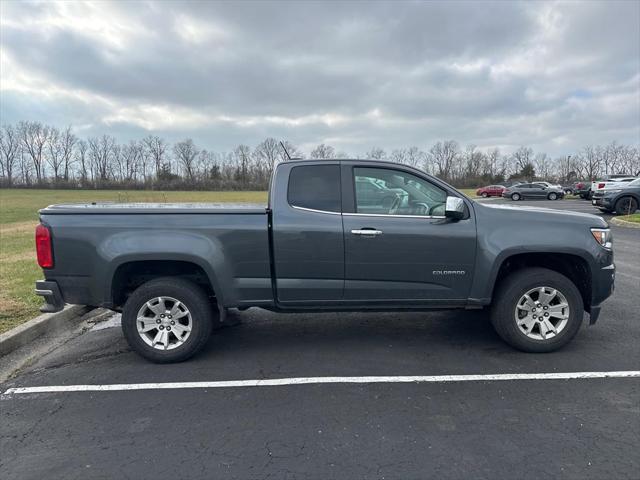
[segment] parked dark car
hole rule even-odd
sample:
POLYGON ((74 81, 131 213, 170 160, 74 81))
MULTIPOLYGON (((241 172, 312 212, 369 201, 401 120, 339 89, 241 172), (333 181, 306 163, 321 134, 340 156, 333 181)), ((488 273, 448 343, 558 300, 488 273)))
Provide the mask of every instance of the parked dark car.
POLYGON ((604 212, 614 212, 619 215, 626 215, 635 213, 640 207, 640 178, 628 183, 618 186, 612 186, 596 191, 593 195, 592 204, 604 212))
POLYGON ((503 192, 506 187, 499 185, 488 185, 490 186, 481 187, 476 191, 476 195, 484 198, 496 196, 497 197, 501 197, 503 192))
POLYGON ((587 199, 589 195, 590 192, 591 182, 587 182, 579 181, 574 184, 573 190, 573 194, 583 199, 587 199))
POLYGON ((612 294, 615 275, 610 229, 602 217, 543 209, 485 205, 474 201, 441 180, 406 165, 366 160, 310 160, 283 162, 276 167, 269 194, 268 206, 199 204, 106 204, 54 205, 41 210, 36 233, 36 252, 46 280, 36 281, 36 293, 46 299, 45 311, 59 311, 65 303, 105 307, 122 312, 122 330, 131 348, 149 360, 164 363, 185 360, 203 348, 213 327, 225 323, 228 309, 258 307, 279 312, 368 311, 491 308, 490 318, 498 334, 513 347, 530 352, 552 352, 569 342, 580 329, 585 309, 595 323, 604 300, 612 294), (356 186, 356 179, 371 181, 397 192, 391 205, 371 204, 356 186))
POLYGON ((543 199, 556 200, 564 197, 564 192, 561 187, 549 186, 539 183, 523 183, 508 188, 503 191, 502 196, 516 201, 524 199, 543 199))

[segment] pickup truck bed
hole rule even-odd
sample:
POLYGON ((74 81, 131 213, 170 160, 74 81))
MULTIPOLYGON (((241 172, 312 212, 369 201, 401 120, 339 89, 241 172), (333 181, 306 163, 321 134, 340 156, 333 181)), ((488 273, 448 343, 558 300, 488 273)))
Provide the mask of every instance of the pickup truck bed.
POLYGON ((92 203, 54 205, 41 210, 41 215, 55 234, 55 269, 45 270, 45 279, 54 278, 63 294, 65 302, 98 305, 109 308, 115 307, 119 297, 113 293, 124 287, 132 270, 146 262, 158 261, 175 263, 170 267, 180 269, 180 262, 198 265, 212 280, 222 276, 232 281, 231 285, 215 285, 215 291, 224 292, 230 305, 239 305, 248 303, 259 305, 272 300, 268 232, 268 216, 266 206, 243 204, 143 204, 92 203), (233 264, 233 272, 228 271, 233 264))

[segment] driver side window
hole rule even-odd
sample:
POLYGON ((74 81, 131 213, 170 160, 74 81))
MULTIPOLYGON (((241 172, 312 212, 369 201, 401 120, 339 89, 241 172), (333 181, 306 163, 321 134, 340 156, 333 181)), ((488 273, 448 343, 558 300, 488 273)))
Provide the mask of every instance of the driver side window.
POLYGON ((386 168, 371 168, 355 167, 354 172, 356 213, 369 214, 398 215, 431 216, 444 216, 444 212, 447 194, 445 190, 421 178, 407 172, 386 168))

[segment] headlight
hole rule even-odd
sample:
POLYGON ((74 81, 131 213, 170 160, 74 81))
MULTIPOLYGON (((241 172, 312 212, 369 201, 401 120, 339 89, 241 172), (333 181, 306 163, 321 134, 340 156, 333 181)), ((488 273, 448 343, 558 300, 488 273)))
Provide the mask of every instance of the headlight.
POLYGON ((600 245, 606 249, 611 250, 612 248, 612 235, 610 229, 606 228, 591 228, 591 231, 594 238, 600 245))

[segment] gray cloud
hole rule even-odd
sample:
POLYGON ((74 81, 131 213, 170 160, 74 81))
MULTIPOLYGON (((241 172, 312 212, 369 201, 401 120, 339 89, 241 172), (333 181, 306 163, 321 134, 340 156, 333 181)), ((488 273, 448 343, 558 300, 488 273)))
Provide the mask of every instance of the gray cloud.
POLYGON ((514 148, 525 143, 559 156, 585 144, 612 141, 640 143, 640 2, 577 3, 505 2, 224 2, 4 3, 1 16, 2 70, 0 81, 2 121, 40 120, 60 125, 74 124, 81 134, 113 133, 124 139, 155 132, 173 139, 191 136, 204 147, 229 150, 237 143, 253 144, 267 136, 287 138, 304 146, 331 141, 337 148, 357 155, 377 144, 389 148, 410 144, 425 147, 442 138, 455 138, 463 143, 514 148))

